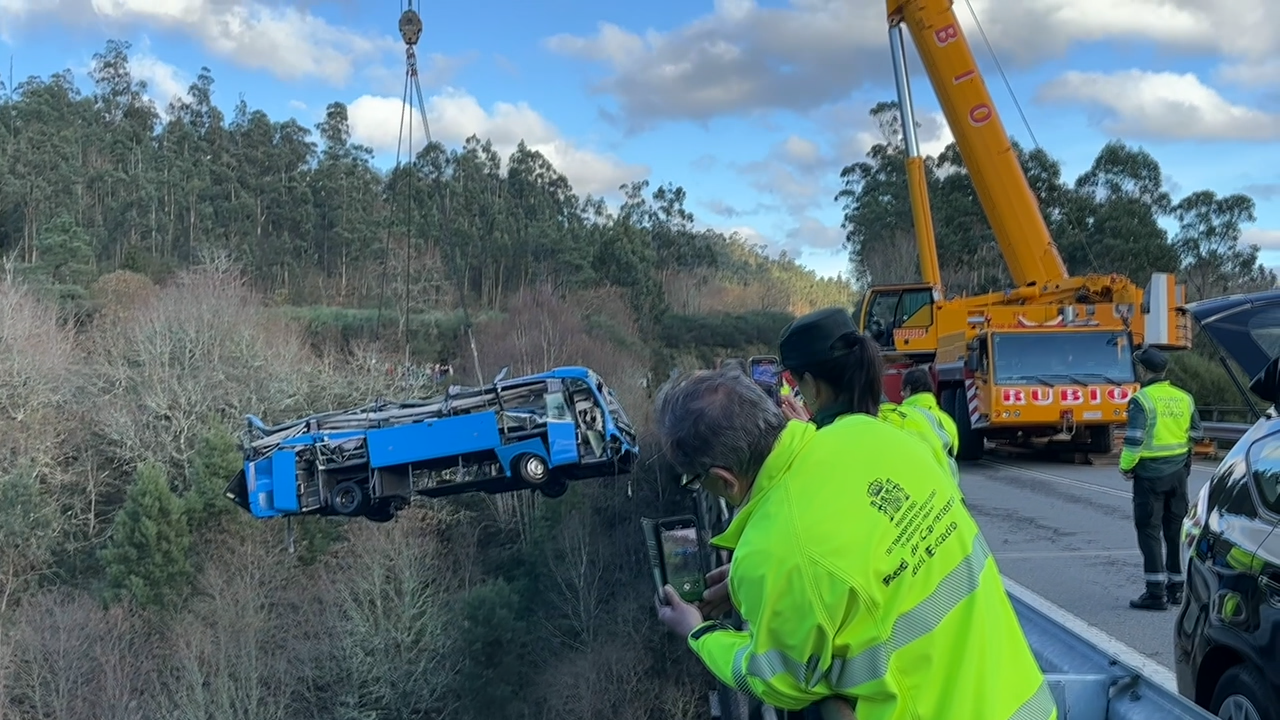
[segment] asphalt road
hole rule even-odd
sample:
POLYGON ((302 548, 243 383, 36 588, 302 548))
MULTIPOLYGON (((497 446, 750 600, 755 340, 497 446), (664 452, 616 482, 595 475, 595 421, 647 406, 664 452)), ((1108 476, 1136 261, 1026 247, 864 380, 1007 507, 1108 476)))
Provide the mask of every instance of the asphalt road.
MULTIPOLYGON (((1165 667, 1172 668, 1172 639, 1176 610, 1157 612, 1132 610, 1127 603, 1143 591, 1141 557, 1138 552, 1128 483, 1118 474, 1115 457, 1096 458, 1093 466, 1030 461, 993 455, 983 462, 962 465, 962 483, 971 512, 976 517, 1004 574, 1165 667)), ((1192 501, 1211 474, 1214 463, 1197 464, 1188 483, 1192 501)))

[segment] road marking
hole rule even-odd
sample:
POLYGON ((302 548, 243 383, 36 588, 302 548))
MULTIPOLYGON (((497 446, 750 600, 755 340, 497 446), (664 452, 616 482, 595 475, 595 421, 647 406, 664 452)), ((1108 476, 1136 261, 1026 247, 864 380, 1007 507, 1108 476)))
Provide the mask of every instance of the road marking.
POLYGON ((1068 557, 1140 555, 1140 551, 1135 549, 1117 550, 1077 551, 1012 551, 1006 552, 994 551, 995 556, 999 559, 1016 559, 1039 558, 1068 557))
POLYGON ((1172 671, 1097 627, 1089 623, 1008 577, 1003 575, 1003 582, 1008 592, 1047 616, 1054 621, 1078 635, 1117 661, 1135 670, 1153 682, 1176 694, 1176 677, 1172 671))
POLYGON ((1026 475, 1086 489, 1128 499, 1132 497, 1132 493, 1047 473, 983 459, 981 463, 985 465, 1026 475))

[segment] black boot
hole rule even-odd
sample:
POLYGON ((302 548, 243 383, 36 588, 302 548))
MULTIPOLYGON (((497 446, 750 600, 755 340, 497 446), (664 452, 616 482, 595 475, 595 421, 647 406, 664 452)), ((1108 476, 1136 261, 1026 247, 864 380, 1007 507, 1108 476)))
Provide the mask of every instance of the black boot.
POLYGON ((1129 604, 1132 608, 1146 610, 1157 610, 1161 611, 1169 609, 1165 593, 1161 587, 1160 591, 1149 589, 1136 599, 1131 600, 1129 604))
POLYGON ((1166 587, 1166 593, 1167 603, 1171 606, 1178 606, 1182 604, 1184 587, 1182 583, 1169 583, 1166 587))

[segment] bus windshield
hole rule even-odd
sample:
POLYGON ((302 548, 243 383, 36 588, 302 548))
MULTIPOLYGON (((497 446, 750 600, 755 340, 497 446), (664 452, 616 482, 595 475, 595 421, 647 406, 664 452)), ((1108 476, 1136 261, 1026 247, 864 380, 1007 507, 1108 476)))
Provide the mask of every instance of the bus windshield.
POLYGON ((1007 334, 994 334, 992 348, 995 384, 1008 385, 1042 385, 1128 383, 1135 382, 1131 347, 1126 332, 1096 332, 1062 331, 1007 334))
POLYGON ((617 398, 613 390, 605 384, 602 378, 592 370, 589 376, 605 404, 606 408, 614 423, 621 429, 628 431, 633 430, 630 420, 617 398))

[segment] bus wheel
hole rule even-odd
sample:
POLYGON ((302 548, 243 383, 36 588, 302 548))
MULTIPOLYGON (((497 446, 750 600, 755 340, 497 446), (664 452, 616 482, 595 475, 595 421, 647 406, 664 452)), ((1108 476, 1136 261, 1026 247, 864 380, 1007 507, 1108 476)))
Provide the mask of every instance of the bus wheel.
POLYGON ((396 509, 391 505, 387 503, 377 503, 365 513, 365 518, 374 523, 384 523, 389 522, 396 517, 396 509))
POLYGON ((551 499, 555 499, 561 497, 566 494, 569 488, 569 484, 567 480, 561 479, 553 479, 543 485, 539 490, 544 497, 551 499))
POLYGON ((348 481, 335 486, 330 494, 330 503, 336 512, 342 515, 351 516, 359 514, 362 507, 365 503, 365 492, 356 482, 348 481))
POLYGON ((527 453, 516 458, 513 465, 524 482, 533 487, 540 487, 546 483, 550 475, 550 470, 546 461, 538 455, 531 453, 527 453))

